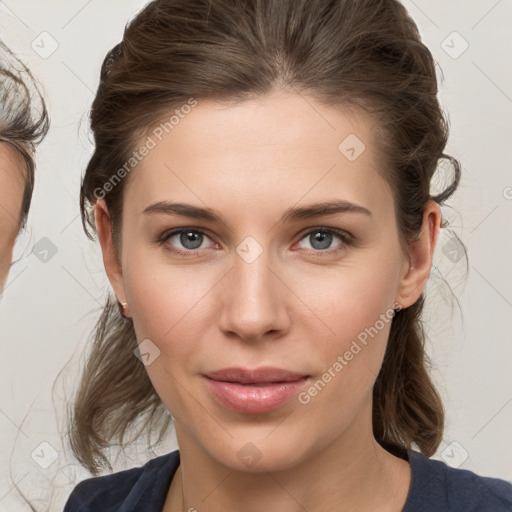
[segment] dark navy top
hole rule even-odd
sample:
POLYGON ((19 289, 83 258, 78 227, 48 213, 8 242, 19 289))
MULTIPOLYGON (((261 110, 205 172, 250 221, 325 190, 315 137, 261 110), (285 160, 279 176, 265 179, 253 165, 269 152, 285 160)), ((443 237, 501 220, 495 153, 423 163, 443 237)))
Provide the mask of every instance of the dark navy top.
MULTIPOLYGON (((468 470, 450 468, 443 462, 427 458, 421 454, 409 449, 404 456, 410 462, 412 479, 406 503, 402 512, 512 512, 512 484, 501 479, 480 476, 468 470)), ((69 497, 63 512, 162 512, 171 481, 179 465, 180 459, 179 450, 152 459, 142 466, 107 475, 85 479, 76 486, 69 497)))

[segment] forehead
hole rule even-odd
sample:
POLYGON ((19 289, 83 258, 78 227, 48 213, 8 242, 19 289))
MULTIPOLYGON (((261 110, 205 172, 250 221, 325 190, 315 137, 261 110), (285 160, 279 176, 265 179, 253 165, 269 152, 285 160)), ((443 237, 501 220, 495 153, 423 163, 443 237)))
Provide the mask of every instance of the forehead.
MULTIPOLYGON (((184 195, 197 202, 198 197, 207 201, 214 197, 219 202, 230 200, 232 205, 238 201, 267 202, 271 194, 285 203, 298 201, 307 194, 311 198, 331 192, 342 194, 344 199, 377 204, 390 197, 387 184, 380 176, 382 159, 376 150, 373 140, 377 127, 375 121, 366 114, 345 108, 320 104, 312 98, 289 92, 283 92, 236 104, 226 104, 201 101, 169 129, 148 132, 155 144, 130 176, 125 193, 125 201, 139 210, 150 201, 167 200, 184 195)), ((146 142, 145 138, 140 140, 138 148, 146 142)))

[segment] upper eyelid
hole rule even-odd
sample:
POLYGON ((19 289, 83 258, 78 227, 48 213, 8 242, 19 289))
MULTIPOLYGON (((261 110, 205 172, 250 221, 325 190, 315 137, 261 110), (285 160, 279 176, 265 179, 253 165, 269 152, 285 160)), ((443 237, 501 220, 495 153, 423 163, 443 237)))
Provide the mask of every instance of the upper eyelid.
MULTIPOLYGON (((308 235, 317 231, 331 232, 336 236, 342 240, 342 244, 349 245, 355 244, 355 237, 346 231, 339 228, 319 227, 314 227, 306 230, 301 233, 298 239, 299 242, 304 239, 308 235)), ((322 252, 329 252, 328 251, 319 251, 322 252)))

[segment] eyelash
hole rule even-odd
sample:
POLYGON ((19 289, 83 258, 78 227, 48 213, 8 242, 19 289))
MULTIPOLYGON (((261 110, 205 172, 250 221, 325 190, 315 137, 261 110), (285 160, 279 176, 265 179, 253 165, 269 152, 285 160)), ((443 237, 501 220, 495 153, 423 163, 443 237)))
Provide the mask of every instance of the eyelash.
MULTIPOLYGON (((354 238, 346 232, 335 228, 329 228, 323 227, 321 228, 312 228, 302 234, 298 241, 300 241, 314 233, 333 234, 339 238, 342 242, 339 247, 333 249, 319 250, 312 250, 314 254, 320 256, 323 254, 333 255, 344 250, 348 247, 355 245, 356 242, 354 238)), ((200 234, 210 238, 205 231, 197 228, 179 228, 163 234, 157 243, 162 247, 171 238, 176 235, 184 233, 191 233, 200 234)), ((188 250, 186 251, 170 247, 171 246, 165 248, 181 257, 195 257, 199 256, 199 250, 188 250)))

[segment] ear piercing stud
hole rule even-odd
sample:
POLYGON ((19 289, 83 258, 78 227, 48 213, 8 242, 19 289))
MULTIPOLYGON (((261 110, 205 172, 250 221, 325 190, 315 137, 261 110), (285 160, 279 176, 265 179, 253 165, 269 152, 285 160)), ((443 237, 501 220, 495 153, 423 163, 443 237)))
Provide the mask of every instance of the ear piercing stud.
POLYGON ((124 313, 124 309, 128 304, 128 303, 117 300, 117 302, 120 314, 123 318, 127 318, 124 313))

